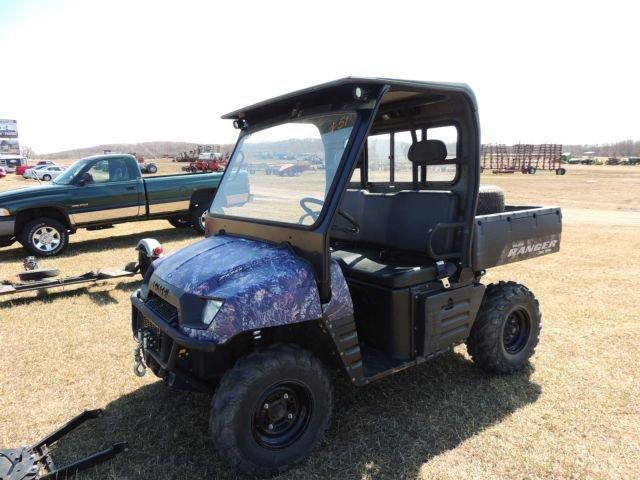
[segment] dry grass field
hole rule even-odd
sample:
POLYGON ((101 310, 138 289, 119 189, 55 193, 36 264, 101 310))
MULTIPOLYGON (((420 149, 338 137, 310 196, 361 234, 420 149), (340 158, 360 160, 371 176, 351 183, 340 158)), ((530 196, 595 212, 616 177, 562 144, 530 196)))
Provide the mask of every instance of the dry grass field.
MULTIPOLYGON (((492 270, 486 280, 512 279, 527 284, 540 300, 544 324, 540 343, 530 369, 514 376, 488 377, 472 365, 463 346, 432 362, 356 390, 337 378, 335 419, 325 441, 308 462, 281 478, 340 479, 412 478, 429 479, 640 479, 640 167, 569 166, 567 175, 484 175, 483 182, 501 185, 510 204, 559 204, 566 212, 561 253, 492 270)), ((118 441, 129 441, 130 452, 81 476, 85 478, 135 479, 237 478, 218 458, 207 435, 209 396, 169 390, 150 373, 141 379, 133 375, 129 295, 138 287, 138 280, 129 279, 85 287, 59 288, 41 296, 0 297, 0 448, 32 442, 84 409, 103 407, 106 415, 74 432, 53 452, 60 462, 118 441)), ((119 266, 134 259, 134 246, 141 237, 158 237, 170 251, 198 240, 190 231, 172 229, 165 220, 121 225, 109 230, 77 233, 65 255, 41 263, 59 268, 67 276, 100 267, 119 266)), ((25 253, 17 245, 0 250, 0 279, 15 278, 25 253)), ((0 191, 31 183, 12 176, 0 180, 0 191)), ((177 168, 179 164, 161 164, 160 174, 177 168)))

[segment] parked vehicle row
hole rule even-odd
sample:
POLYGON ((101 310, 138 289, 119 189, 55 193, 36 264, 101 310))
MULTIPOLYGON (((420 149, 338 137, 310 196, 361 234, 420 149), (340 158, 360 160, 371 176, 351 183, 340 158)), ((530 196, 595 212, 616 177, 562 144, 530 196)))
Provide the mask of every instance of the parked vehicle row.
POLYGON ((4 168, 7 173, 14 173, 17 169, 28 164, 27 158, 21 155, 5 154, 0 154, 0 167, 4 168))
POLYGON ((34 167, 28 169, 22 174, 23 178, 30 179, 36 179, 46 181, 50 181, 56 178, 64 172, 65 168, 61 166, 55 165, 38 165, 34 167))

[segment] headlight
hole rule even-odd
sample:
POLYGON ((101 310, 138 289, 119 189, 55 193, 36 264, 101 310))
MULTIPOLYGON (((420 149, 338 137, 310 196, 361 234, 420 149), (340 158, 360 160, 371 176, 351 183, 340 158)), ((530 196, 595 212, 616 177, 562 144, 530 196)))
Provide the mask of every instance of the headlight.
POLYGON ((0 208, 0 217, 4 217, 9 216, 11 215, 8 209, 2 208, 0 208))
POLYGON ((210 325, 216 315, 220 309, 224 302, 223 300, 210 299, 206 301, 206 302, 201 315, 201 322, 206 325, 210 325))

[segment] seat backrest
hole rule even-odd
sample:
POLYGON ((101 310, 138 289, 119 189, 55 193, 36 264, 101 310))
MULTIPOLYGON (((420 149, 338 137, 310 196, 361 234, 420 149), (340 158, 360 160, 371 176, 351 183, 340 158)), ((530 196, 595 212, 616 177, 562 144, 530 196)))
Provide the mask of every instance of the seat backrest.
MULTIPOLYGON (((373 193, 366 190, 348 189, 345 193, 340 208, 354 218, 360 226, 360 231, 356 233, 339 232, 336 228, 331 234, 334 239, 366 244, 392 250, 402 250, 422 253, 426 253, 428 232, 438 223, 455 221, 457 209, 457 197, 452 191, 428 190, 405 190, 389 193, 373 193)), ((453 236, 451 230, 442 230, 433 238, 433 248, 437 253, 452 251, 453 236)), ((335 225, 349 227, 348 223, 338 216, 335 225)))

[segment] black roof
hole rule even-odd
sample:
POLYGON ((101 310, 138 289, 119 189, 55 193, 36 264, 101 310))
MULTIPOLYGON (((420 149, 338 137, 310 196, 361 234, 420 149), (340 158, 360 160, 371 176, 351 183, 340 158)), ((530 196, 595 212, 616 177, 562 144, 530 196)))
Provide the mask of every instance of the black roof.
MULTIPOLYGON (((418 94, 430 93, 453 94, 460 94, 467 97, 475 106, 475 97, 472 90, 468 85, 461 83, 433 82, 378 78, 346 77, 333 81, 324 83, 275 97, 234 111, 222 116, 221 119, 231 119, 246 118, 254 115, 262 116, 270 110, 282 111, 283 108, 287 108, 310 96, 327 99, 338 93, 348 91, 349 95, 354 86, 374 86, 381 87, 386 85, 390 86, 390 92, 414 92, 418 94)), ((391 95, 390 98, 385 97, 385 101, 395 101, 399 99, 397 95, 391 95)))

